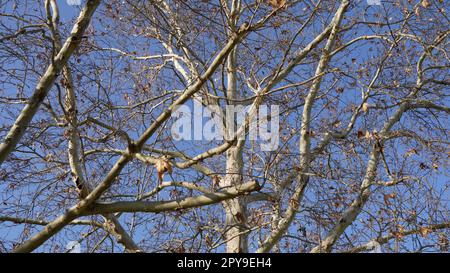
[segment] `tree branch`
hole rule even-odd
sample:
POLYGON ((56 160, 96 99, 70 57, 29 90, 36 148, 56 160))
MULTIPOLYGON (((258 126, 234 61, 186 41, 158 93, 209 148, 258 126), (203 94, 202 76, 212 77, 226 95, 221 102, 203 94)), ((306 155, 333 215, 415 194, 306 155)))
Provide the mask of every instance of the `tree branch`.
POLYGON ((134 201, 126 202, 128 201, 107 203, 96 203, 93 207, 86 210, 82 213, 83 216, 88 215, 122 212, 152 212, 154 213, 167 211, 185 209, 203 206, 218 203, 225 200, 232 199, 238 196, 245 195, 251 192, 260 190, 260 186, 255 180, 247 183, 228 188, 219 192, 213 192, 193 197, 188 197, 180 200, 160 201, 151 202, 147 201, 134 201))
POLYGON ((0 145, 0 166, 8 156, 15 148, 17 144, 21 139, 26 129, 33 118, 42 102, 51 88, 62 68, 67 62, 69 58, 81 42, 83 34, 90 22, 92 16, 101 1, 99 0, 90 0, 82 10, 74 26, 70 35, 53 61, 48 67, 45 73, 39 81, 32 96, 17 118, 14 124, 10 129, 4 140, 0 145))

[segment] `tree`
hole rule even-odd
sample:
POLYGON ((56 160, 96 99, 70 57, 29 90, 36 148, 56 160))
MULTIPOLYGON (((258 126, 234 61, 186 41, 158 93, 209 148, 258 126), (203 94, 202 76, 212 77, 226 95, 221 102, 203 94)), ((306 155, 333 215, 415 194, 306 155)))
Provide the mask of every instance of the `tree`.
POLYGON ((64 252, 69 241, 80 242, 86 252, 276 252, 447 251, 449 220, 447 175, 448 157, 448 112, 449 58, 447 53, 449 30, 443 1, 394 1, 371 6, 364 1, 335 0, 327 1, 188 1, 155 0, 151 1, 84 1, 84 6, 68 6, 62 1, 0 1, 2 23, 0 27, 0 122, 0 209, 1 251, 26 252, 35 251, 64 252), (219 138, 204 138, 208 118, 215 123, 219 138), (276 141, 270 145, 261 133, 267 125, 276 141), (180 119, 186 120, 180 137, 173 129, 180 119), (197 113, 200 104, 205 112, 197 113))

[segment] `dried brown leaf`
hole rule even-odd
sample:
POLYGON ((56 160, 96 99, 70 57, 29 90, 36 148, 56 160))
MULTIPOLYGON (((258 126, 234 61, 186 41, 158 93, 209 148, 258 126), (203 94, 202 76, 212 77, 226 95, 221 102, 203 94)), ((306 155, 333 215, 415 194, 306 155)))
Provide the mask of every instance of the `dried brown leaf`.
POLYGON ((421 3, 422 7, 427 8, 431 6, 431 3, 427 0, 422 0, 421 3))
POLYGON ((162 178, 163 180, 164 173, 169 172, 167 173, 172 174, 172 167, 170 163, 167 159, 161 158, 155 162, 155 167, 158 175, 159 183, 162 183, 162 178))
POLYGON ((275 9, 283 7, 286 3, 286 0, 269 0, 268 2, 272 7, 273 8, 275 9))
POLYGON ((420 227, 419 229, 419 233, 420 233, 422 237, 427 238, 429 233, 432 231, 430 228, 424 227, 420 227))
POLYGON ((367 113, 369 110, 370 105, 366 102, 364 104, 363 102, 362 109, 364 113, 367 113))

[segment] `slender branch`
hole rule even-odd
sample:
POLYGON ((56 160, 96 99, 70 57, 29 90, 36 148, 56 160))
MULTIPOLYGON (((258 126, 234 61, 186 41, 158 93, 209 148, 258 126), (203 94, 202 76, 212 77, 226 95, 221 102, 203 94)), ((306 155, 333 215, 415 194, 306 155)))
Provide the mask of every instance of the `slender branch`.
POLYGON ((127 164, 133 157, 134 153, 140 152, 147 141, 166 120, 170 117, 173 110, 179 105, 181 105, 189 99, 194 94, 200 90, 203 85, 215 71, 220 64, 221 64, 228 54, 243 37, 247 35, 250 27, 247 23, 240 28, 238 32, 233 35, 227 43, 217 55, 207 70, 190 86, 186 90, 168 109, 159 115, 156 119, 134 144, 129 146, 126 151, 116 162, 101 183, 89 193, 89 195, 46 226, 43 230, 21 245, 14 249, 14 252, 29 252, 34 250, 64 227, 74 219, 81 215, 83 211, 93 204, 111 185, 116 179, 127 164))
MULTIPOLYGON (((397 238, 396 234, 391 234, 386 236, 379 238, 374 239, 367 243, 359 246, 357 246, 347 250, 341 251, 339 252, 348 253, 354 253, 373 250, 374 246, 377 245, 382 245, 387 243, 391 240, 397 238)), ((433 225, 431 225, 427 227, 423 227, 402 232, 401 234, 402 236, 406 236, 421 233, 424 231, 422 230, 430 231, 434 232, 442 229, 446 229, 450 228, 450 222, 448 223, 444 223, 433 225)))
MULTIPOLYGON (((309 130, 310 126, 310 119, 312 107, 314 103, 316 95, 320 87, 322 76, 318 76, 314 81, 306 98, 303 112, 301 129, 300 150, 301 159, 299 168, 301 171, 297 177, 298 183, 297 187, 291 198, 284 217, 279 223, 271 232, 266 239, 261 245, 257 252, 269 252, 275 244, 279 241, 290 225, 296 215, 299 202, 304 192, 309 176, 300 173, 304 172, 308 172, 310 161, 311 163, 310 152, 310 134, 309 130)), ((330 53, 338 33, 338 29, 344 14, 349 4, 349 0, 343 0, 335 14, 332 21, 328 27, 331 30, 318 65, 316 71, 315 75, 323 75, 323 72, 328 64, 330 57, 330 53)))
MULTIPOLYGON (((0 222, 11 222, 17 224, 28 224, 46 226, 49 222, 50 221, 32 219, 26 218, 14 217, 4 216, 0 216, 0 222)), ((68 225, 83 225, 92 226, 96 227, 103 228, 103 224, 95 221, 87 220, 74 220, 68 225)))
POLYGON ((0 145, 0 166, 8 156, 15 148, 18 143, 21 139, 24 133, 53 84, 55 80, 62 68, 74 51, 80 44, 85 31, 90 22, 92 16, 101 1, 99 0, 89 0, 86 4, 73 27, 72 32, 53 61, 48 67, 46 71, 39 81, 32 96, 17 118, 14 124, 10 129, 4 140, 0 145))
POLYGON ((310 251, 314 253, 321 252, 330 252, 333 246, 342 234, 345 232, 346 228, 352 224, 362 210, 368 199, 371 193, 370 186, 373 184, 376 177, 380 155, 382 155, 383 145, 392 128, 401 118, 405 112, 411 109, 412 101, 417 95, 425 83, 423 72, 423 66, 426 56, 440 43, 441 43, 450 32, 449 31, 439 35, 435 40, 433 44, 426 48, 419 59, 417 66, 417 77, 416 84, 412 91, 408 94, 407 98, 402 102, 394 113, 389 117, 376 137, 375 143, 373 145, 372 149, 366 169, 365 175, 360 187, 360 191, 349 207, 345 210, 336 224, 330 230, 324 240, 320 242, 318 246, 315 247, 310 251))
MULTIPOLYGON (((68 154, 70 167, 73 181, 79 192, 80 199, 86 197, 92 189, 92 187, 84 177, 82 169, 80 156, 81 144, 78 127, 78 120, 77 115, 78 109, 76 99, 74 83, 71 70, 69 66, 66 63, 63 67, 64 86, 66 93, 65 103, 63 108, 67 120, 69 121, 68 126, 69 137, 68 154)), ((136 252, 141 251, 137 245, 128 234, 114 215, 110 214, 103 215, 105 223, 106 230, 116 238, 118 242, 124 245, 127 252, 136 252)), ((54 43, 59 51, 61 47, 60 35, 58 26, 59 24, 59 11, 55 0, 46 0, 45 5, 47 12, 48 24, 53 36, 54 43)))

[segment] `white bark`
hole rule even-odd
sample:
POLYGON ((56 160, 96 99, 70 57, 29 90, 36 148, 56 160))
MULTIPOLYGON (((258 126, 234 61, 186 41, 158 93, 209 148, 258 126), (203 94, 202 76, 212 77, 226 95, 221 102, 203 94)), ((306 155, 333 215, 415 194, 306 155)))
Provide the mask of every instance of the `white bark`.
MULTIPOLYGON (((362 245, 357 246, 345 251, 340 251, 343 253, 355 253, 374 250, 374 248, 381 248, 382 245, 387 243, 391 240, 396 238, 396 234, 389 234, 391 235, 384 236, 380 238, 373 239, 367 243, 362 245)), ((446 229, 450 228, 450 222, 446 222, 448 223, 443 223, 429 226, 425 227, 428 231, 437 231, 442 229, 446 229)), ((402 232, 402 236, 406 236, 421 233, 421 229, 414 229, 402 232)))
POLYGON ((130 201, 107 203, 97 203, 80 214, 81 216, 98 214, 122 212, 151 212, 155 213, 167 211, 187 209, 197 207, 214 204, 240 196, 249 194, 251 192, 260 190, 260 186, 256 181, 252 181, 237 186, 233 186, 218 192, 214 192, 192 197, 187 197, 181 200, 161 201, 130 201))
POLYGON ((49 66, 44 74, 39 81, 32 96, 17 118, 14 124, 10 129, 4 140, 0 145, 0 166, 15 148, 18 143, 21 139, 26 129, 33 118, 42 102, 51 88, 62 68, 67 62, 71 55, 81 42, 83 34, 90 22, 92 16, 101 1, 99 0, 89 0, 86 4, 73 27, 70 35, 55 58, 49 66))
MULTIPOLYGON (((65 82, 64 86, 66 91, 65 106, 64 104, 66 118, 68 122, 69 139, 68 148, 68 154, 69 164, 73 181, 79 192, 80 199, 88 195, 92 188, 88 181, 84 177, 80 157, 80 140, 78 128, 78 122, 77 113, 78 111, 75 92, 75 88, 70 67, 66 63, 62 69, 65 82)), ((103 217, 105 222, 104 227, 116 238, 118 242, 124 245, 126 251, 131 252, 136 252, 140 250, 136 243, 135 243, 122 226, 117 218, 112 214, 105 214, 103 217)), ((45 3, 50 27, 53 34, 53 38, 55 46, 58 51, 61 49, 61 43, 58 25, 59 25, 59 11, 55 0, 46 0, 45 3), (50 6, 52 11, 50 13, 50 6)))
MULTIPOLYGON (((223 204, 225 212, 226 220, 224 231, 227 253, 237 253, 248 252, 248 248, 247 215, 245 198, 238 198, 226 200, 223 204)), ((220 187, 227 187, 241 185, 243 180, 242 172, 243 170, 242 148, 243 142, 237 140, 226 152, 226 174, 220 182, 220 187)), ((234 102, 237 97, 237 73, 236 60, 238 52, 238 46, 229 54, 226 65, 227 71, 227 88, 226 92, 229 105, 234 105, 234 102)), ((240 0, 231 1, 231 8, 228 16, 228 20, 231 31, 235 31, 237 21, 240 11, 240 0)), ((226 122, 225 126, 227 131, 227 139, 230 139, 234 134, 235 117, 226 117, 226 122)))
POLYGON ((334 225, 325 238, 316 247, 311 250, 312 253, 323 252, 330 252, 334 244, 345 231, 347 227, 353 223, 362 210, 371 194, 370 188, 375 182, 380 155, 382 154, 383 145, 387 138, 391 129, 400 119, 407 110, 414 108, 414 104, 411 104, 411 100, 415 98, 425 83, 423 76, 423 71, 422 66, 425 59, 434 48, 443 41, 450 32, 448 31, 443 33, 435 39, 434 43, 426 49, 417 64, 417 73, 418 75, 416 85, 407 97, 399 106, 397 109, 384 124, 377 137, 373 146, 372 150, 366 169, 365 175, 360 187, 360 191, 358 195, 353 201, 349 207, 345 210, 337 224, 334 225))
POLYGON ((214 59, 208 69, 190 86, 184 92, 169 108, 158 116, 155 120, 136 142, 131 143, 127 149, 117 161, 101 183, 76 205, 69 209, 63 214, 47 225, 44 229, 15 249, 14 252, 30 252, 38 247, 72 221, 82 214, 82 212, 94 203, 111 185, 117 178, 128 162, 133 158, 133 154, 140 152, 147 141, 156 131, 170 116, 174 108, 184 103, 197 92, 215 71, 235 46, 248 32, 251 27, 247 25, 240 28, 238 33, 233 34, 231 38, 214 59))
POLYGON ((319 90, 322 78, 323 73, 330 59, 330 54, 337 36, 339 27, 344 14, 349 4, 349 1, 343 0, 330 25, 331 27, 331 31, 318 65, 315 73, 316 77, 305 100, 305 104, 303 110, 300 134, 301 134, 299 147, 300 153, 300 164, 299 169, 300 171, 297 177, 297 182, 298 184, 295 191, 290 200, 288 208, 283 218, 279 222, 275 229, 273 229, 269 235, 257 251, 258 252, 267 252, 271 250, 274 245, 278 242, 285 233, 292 222, 295 216, 306 186, 308 182, 309 176, 305 174, 309 171, 309 167, 311 162, 310 141, 310 135, 311 113, 316 96, 319 90))

